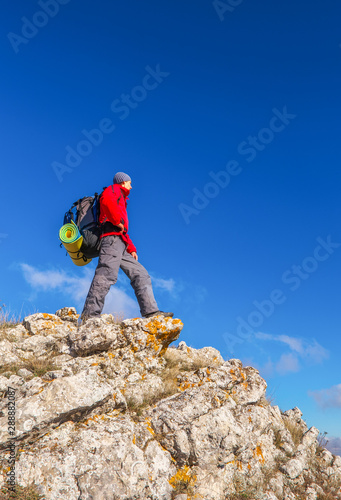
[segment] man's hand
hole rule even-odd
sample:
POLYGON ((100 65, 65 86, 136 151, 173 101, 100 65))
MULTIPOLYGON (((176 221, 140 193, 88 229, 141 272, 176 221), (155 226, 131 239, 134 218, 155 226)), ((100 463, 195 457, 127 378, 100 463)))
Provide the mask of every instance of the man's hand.
POLYGON ((138 261, 138 257, 136 252, 131 252, 131 254, 136 261, 138 261))
POLYGON ((123 233, 125 228, 124 229, 124 224, 123 223, 119 223, 118 225, 117 223, 117 227, 119 227, 121 231, 119 232, 123 233))

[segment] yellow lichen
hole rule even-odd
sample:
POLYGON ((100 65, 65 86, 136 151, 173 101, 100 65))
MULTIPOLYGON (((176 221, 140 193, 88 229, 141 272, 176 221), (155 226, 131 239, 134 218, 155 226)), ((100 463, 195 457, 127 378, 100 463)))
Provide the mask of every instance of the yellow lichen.
POLYGON ((174 324, 179 324, 183 325, 182 321, 179 319, 173 319, 172 322, 174 324))
POLYGON ((194 485, 198 477, 193 473, 191 471, 190 467, 185 464, 182 468, 177 470, 176 474, 169 479, 169 482, 174 489, 178 492, 185 492, 190 493, 190 490, 194 485))
POLYGON ((181 391, 185 391, 186 389, 191 388, 195 386, 195 383, 190 383, 189 381, 185 381, 180 384, 179 388, 181 391))
POLYGON ((155 435, 155 433, 151 426, 151 424, 150 419, 147 419, 146 421, 146 425, 149 432, 153 435, 155 435))
POLYGON ((254 451, 253 452, 254 458, 258 459, 261 464, 264 465, 265 461, 262 450, 260 445, 257 445, 254 451))

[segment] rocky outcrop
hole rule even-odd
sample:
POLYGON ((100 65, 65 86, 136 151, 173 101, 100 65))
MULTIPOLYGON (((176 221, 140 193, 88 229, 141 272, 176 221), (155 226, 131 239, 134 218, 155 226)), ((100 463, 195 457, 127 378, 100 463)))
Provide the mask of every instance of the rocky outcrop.
POLYGON ((177 348, 169 345, 179 337, 183 325, 179 319, 157 317, 146 319, 136 318, 117 323, 111 314, 88 320, 84 326, 78 327, 78 316, 74 308, 65 308, 54 314, 35 314, 26 318, 22 324, 3 331, 0 343, 1 368, 0 383, 0 442, 2 464, 0 482, 5 482, 11 443, 16 442, 16 482, 23 487, 35 484, 36 491, 47 500, 112 500, 125 499, 175 500, 195 499, 214 500, 233 499, 296 500, 341 499, 341 459, 319 445, 318 429, 307 427, 298 408, 282 413, 277 406, 271 406, 266 398, 266 384, 255 368, 243 366, 238 359, 224 360, 215 348, 193 349, 181 341, 177 348), (16 390, 15 439, 8 434, 8 387, 16 390))

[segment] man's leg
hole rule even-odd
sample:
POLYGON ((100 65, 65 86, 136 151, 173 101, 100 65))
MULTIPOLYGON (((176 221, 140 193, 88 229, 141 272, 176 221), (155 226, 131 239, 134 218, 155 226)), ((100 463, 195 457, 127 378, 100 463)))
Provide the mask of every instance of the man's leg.
POLYGON ((105 298, 110 289, 110 286, 116 283, 119 268, 121 263, 122 255, 125 250, 125 244, 118 235, 112 235, 111 236, 107 236, 102 239, 99 260, 92 283, 89 290, 81 317, 85 319, 89 317, 99 316, 103 309, 105 298))
POLYGON ((121 267, 130 280, 130 283, 134 290, 140 309, 141 317, 159 310, 153 293, 151 279, 146 269, 137 261, 133 258, 131 254, 126 251, 122 254, 121 267))

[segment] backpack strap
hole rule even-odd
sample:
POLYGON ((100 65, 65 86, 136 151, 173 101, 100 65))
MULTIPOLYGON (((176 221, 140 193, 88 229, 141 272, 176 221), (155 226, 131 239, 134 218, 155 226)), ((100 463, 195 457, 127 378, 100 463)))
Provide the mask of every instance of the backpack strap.
MULTIPOLYGON (((119 205, 120 200, 122 197, 122 193, 121 193, 117 200, 117 205, 119 205)), ((115 194, 114 189, 112 184, 111 187, 113 194, 115 194)))
POLYGON ((70 221, 74 221, 74 212, 73 214, 72 209, 69 210, 69 211, 65 213, 64 218, 63 225, 70 223, 72 222, 70 221))

